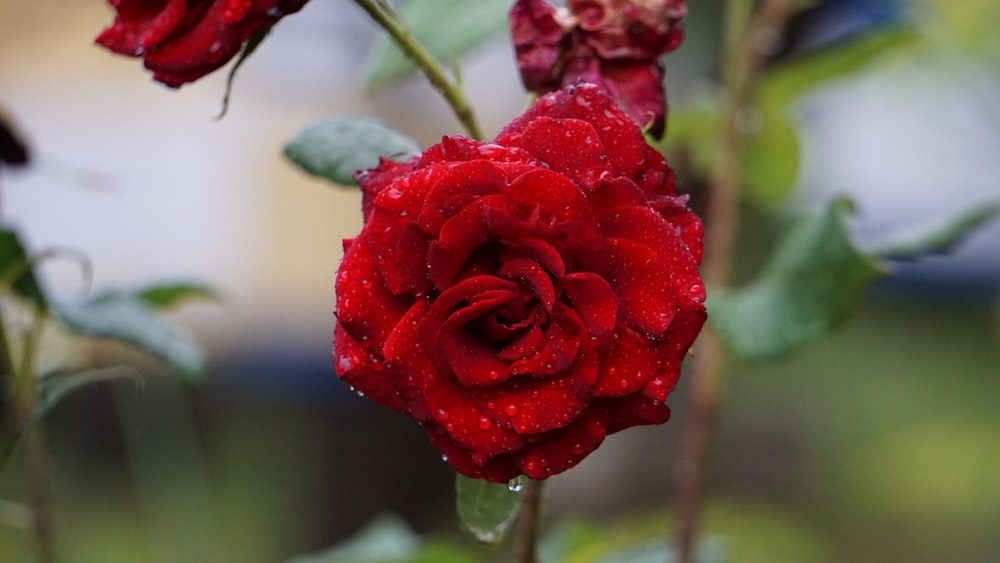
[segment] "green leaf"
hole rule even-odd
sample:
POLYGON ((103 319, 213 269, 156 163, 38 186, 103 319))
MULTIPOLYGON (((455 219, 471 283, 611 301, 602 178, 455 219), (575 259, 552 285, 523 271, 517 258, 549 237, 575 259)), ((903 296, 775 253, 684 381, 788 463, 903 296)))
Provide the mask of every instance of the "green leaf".
POLYGON ((44 417, 58 402, 71 393, 85 386, 117 379, 131 379, 138 385, 142 383, 141 375, 133 368, 126 366, 112 366, 104 368, 74 372, 57 372, 40 377, 40 393, 32 415, 32 420, 37 421, 44 417))
POLYGON ((506 531, 513 522, 520 509, 521 499, 518 485, 498 484, 479 479, 470 478, 463 475, 456 475, 456 506, 462 528, 482 543, 492 546, 499 545, 506 531))
MULTIPOLYGON (((399 14, 416 39, 440 61, 453 61, 495 34, 507 29, 507 16, 513 0, 409 0, 399 8, 399 14)), ((417 70, 412 62, 392 40, 385 38, 376 46, 371 56, 366 80, 369 91, 374 91, 390 83, 413 74, 417 70)))
POLYGON ((273 29, 273 25, 262 30, 251 36, 243 46, 239 54, 235 63, 230 70, 227 77, 224 95, 222 102, 222 109, 216 119, 222 119, 227 113, 234 81, 238 71, 244 63, 256 50, 273 29))
POLYGON ((885 259, 911 261, 929 254, 944 254, 949 252, 963 241, 974 230, 1000 216, 1000 201, 978 205, 951 217, 933 220, 925 224, 901 230, 892 234, 872 247, 871 252, 885 259))
POLYGON ((141 378, 136 371, 124 366, 113 366, 113 367, 67 373, 61 372, 52 373, 40 378, 40 392, 30 416, 18 427, 13 435, 0 452, 0 470, 4 469, 31 426, 41 421, 59 401, 74 391, 88 385, 116 379, 129 378, 141 384, 141 378))
POLYGON ((867 286, 885 274, 877 261, 859 251, 851 240, 845 222, 845 216, 852 208, 852 203, 844 198, 831 202, 821 213, 801 219, 782 240, 756 280, 747 286, 735 290, 710 292, 708 303, 710 319, 733 352, 742 357, 751 359, 773 357, 825 335, 848 315, 867 286))
POLYGON ((45 311, 48 307, 47 300, 33 272, 33 261, 29 258, 18 234, 12 230, 0 230, 0 287, 6 288, 10 287, 19 295, 32 303, 40 310, 45 311))
POLYGON ((220 297, 215 289, 203 284, 192 282, 154 285, 137 291, 134 295, 156 310, 164 310, 173 308, 188 300, 195 299, 205 299, 216 300, 220 297))
POLYGON ((322 177, 336 184, 347 186, 356 185, 353 175, 355 171, 376 167, 380 157, 405 156, 421 152, 418 143, 382 121, 372 117, 358 116, 348 116, 322 120, 304 129, 284 147, 284 153, 288 159, 308 173, 322 177))
POLYGON ((59 316, 68 327, 87 336, 117 340, 132 345, 145 352, 168 363, 188 383, 194 383, 200 380, 205 368, 204 352, 190 338, 159 316, 154 309, 139 297, 115 293, 108 293, 81 305, 70 306, 64 305, 58 308, 59 316))

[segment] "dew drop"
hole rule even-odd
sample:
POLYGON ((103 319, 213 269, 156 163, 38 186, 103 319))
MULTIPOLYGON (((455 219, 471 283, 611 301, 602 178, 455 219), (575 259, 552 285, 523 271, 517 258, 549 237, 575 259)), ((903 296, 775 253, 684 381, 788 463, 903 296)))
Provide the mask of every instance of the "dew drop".
POLYGON ((509 492, 518 493, 522 492, 524 487, 522 482, 520 478, 516 478, 507 483, 509 484, 507 486, 509 492))
POLYGON ((579 444, 575 444, 572 448, 572 453, 576 455, 580 455, 583 453, 584 449, 582 445, 578 443, 579 444))
POLYGON ((519 411, 519 406, 515 403, 510 403, 505 406, 504 411, 510 416, 516 416, 519 411))
POLYGON ((442 421, 447 420, 449 415, 449 414, 446 410, 442 408, 443 409, 438 409, 436 413, 438 419, 442 421))
POLYGON ((486 430, 490 429, 492 425, 492 421, 486 416, 482 416, 479 420, 479 426, 482 430, 486 430))
POLYGON ((372 287, 372 282, 366 278, 361 281, 361 284, 364 289, 368 289, 372 287))

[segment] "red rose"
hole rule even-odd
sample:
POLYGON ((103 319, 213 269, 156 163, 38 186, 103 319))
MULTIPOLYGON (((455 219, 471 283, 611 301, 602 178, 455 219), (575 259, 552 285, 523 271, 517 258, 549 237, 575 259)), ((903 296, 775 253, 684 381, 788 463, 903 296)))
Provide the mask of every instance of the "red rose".
POLYGON ((117 12, 114 23, 100 34, 96 42, 114 52, 125 55, 145 58, 145 66, 154 72, 154 79, 172 87, 194 81, 224 65, 239 52, 243 44, 255 34, 271 26, 284 16, 298 11, 308 0, 108 0, 117 12))
POLYGON ((677 48, 684 36, 678 22, 687 14, 686 0, 568 0, 566 8, 557 9, 544 0, 516 0, 510 15, 512 37, 523 82, 528 90, 537 93, 546 93, 581 81, 596 84, 613 97, 638 124, 650 126, 650 133, 659 139, 665 128, 666 102, 663 84, 664 68, 658 57, 677 48))
POLYGON ((544 96, 489 144, 452 136, 403 164, 383 160, 377 168, 356 174, 365 198, 365 226, 356 238, 345 241, 345 255, 337 276, 335 363, 340 377, 378 402, 418 420, 458 472, 500 483, 521 474, 538 479, 567 470, 597 448, 607 434, 633 426, 665 422, 670 412, 664 401, 677 382, 681 362, 705 321, 705 292, 697 267, 702 255, 701 222, 675 193, 674 176, 662 156, 646 143, 638 127, 594 85, 581 85, 544 96))

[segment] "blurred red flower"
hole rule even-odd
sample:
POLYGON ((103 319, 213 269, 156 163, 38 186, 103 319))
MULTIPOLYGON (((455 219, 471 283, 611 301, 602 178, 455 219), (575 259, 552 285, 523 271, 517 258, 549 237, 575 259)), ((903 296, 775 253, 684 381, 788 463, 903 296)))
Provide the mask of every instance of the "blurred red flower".
POLYGON ((96 42, 114 52, 135 57, 144 57, 145 66, 154 72, 153 78, 173 88, 200 78, 224 65, 236 55, 244 44, 255 34, 270 27, 283 17, 301 9, 308 0, 108 0, 117 12, 115 21, 97 37, 96 42))

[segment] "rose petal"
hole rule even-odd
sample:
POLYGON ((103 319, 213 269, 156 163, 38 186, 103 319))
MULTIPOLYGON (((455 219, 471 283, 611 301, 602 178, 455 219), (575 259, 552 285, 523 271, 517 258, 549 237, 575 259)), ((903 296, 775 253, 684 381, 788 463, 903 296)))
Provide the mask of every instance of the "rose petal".
POLYGON ((546 92, 559 87, 558 62, 561 55, 560 44, 568 32, 556 20, 554 7, 544 0, 516 0, 509 15, 512 40, 515 47, 517 62, 525 86, 530 92, 546 92))
POLYGON ((527 237, 511 239, 507 238, 500 240, 509 253, 501 250, 501 260, 505 262, 512 260, 514 255, 530 259, 539 263, 555 277, 560 278, 565 275, 565 264, 559 251, 549 242, 543 239, 527 237))
MULTIPOLYGON (((444 351, 440 349, 439 334, 443 329, 446 322, 455 312, 465 308, 462 304, 470 302, 479 294, 496 290, 516 293, 518 286, 513 282, 490 276, 476 276, 449 288, 435 300, 426 315, 420 322, 417 328, 417 335, 422 347, 423 351, 434 364, 441 370, 451 372, 451 362, 444 356, 444 351)), ((448 334, 442 337, 447 338, 448 334)))
POLYGON ((614 407, 610 409, 610 418, 607 428, 607 433, 610 434, 633 426, 662 424, 670 418, 671 409, 663 403, 653 401, 642 394, 634 394, 626 397, 615 399, 614 407))
POLYGON ((454 469, 463 474, 475 478, 481 478, 494 483, 506 483, 520 474, 520 470, 515 463, 517 459, 513 453, 487 459, 481 466, 473 457, 474 453, 458 446, 444 428, 435 424, 426 428, 431 443, 443 453, 443 457, 454 469))
POLYGON ((661 338, 673 319, 676 309, 677 299, 671 270, 661 259, 660 254, 646 245, 622 238, 608 238, 610 252, 607 278, 619 299, 619 318, 632 328, 651 338, 661 338))
POLYGON ((546 335, 540 326, 536 323, 528 328, 523 334, 500 351, 497 355, 499 359, 507 361, 513 361, 537 355, 545 344, 546 335))
POLYGON ((606 344, 614 333, 618 310, 618 300, 616 294, 606 280, 596 274, 585 272, 568 274, 562 280, 564 291, 590 333, 589 343, 596 345, 606 344))
POLYGON ((120 0, 115 6, 117 13, 114 23, 97 37, 96 42, 114 52, 131 56, 140 56, 147 50, 157 45, 170 36, 177 29, 187 13, 187 0, 170 0, 152 3, 141 0, 120 0))
POLYGON ((423 178, 419 178, 417 182, 431 187, 427 193, 423 208, 420 212, 418 220, 423 228, 430 233, 438 233, 448 219, 458 213, 470 203, 485 195, 502 192, 508 182, 503 169, 496 163, 486 160, 474 160, 435 167, 432 174, 428 172, 423 178))
POLYGON ((523 436, 505 428, 481 409, 468 396, 468 391, 449 378, 439 375, 430 375, 423 380, 423 395, 432 416, 437 425, 441 425, 457 446, 483 454, 487 458, 522 448, 524 444, 523 436))
POLYGON ((599 377, 594 389, 594 396, 599 397, 618 397, 631 394, 644 388, 656 377, 660 375, 665 358, 672 352, 667 345, 650 340, 619 324, 613 347, 608 352, 602 360, 599 377))
POLYGON ((473 399, 490 417, 519 434, 537 434, 566 426, 578 418, 587 408, 590 398, 590 385, 587 375, 571 372, 546 379, 526 378, 515 378, 495 387, 481 388, 473 395, 473 399))
POLYGON ((339 378, 361 391, 374 400, 400 413, 407 414, 407 405, 397 392, 395 383, 389 375, 384 373, 384 366, 380 359, 373 360, 370 352, 338 323, 335 328, 334 353, 334 364, 339 378))
POLYGON ((521 146, 523 132, 536 118, 545 117, 560 119, 569 118, 583 120, 592 125, 600 139, 612 176, 636 177, 645 164, 651 152, 639 129, 624 111, 617 107, 607 95, 591 84, 580 84, 541 96, 533 107, 514 120, 503 129, 495 142, 502 145, 521 146))
POLYGON ((586 121, 575 119, 554 119, 546 117, 540 117, 527 124, 521 135, 521 146, 545 163, 553 170, 565 175, 586 191, 592 190, 599 182, 612 177, 600 138, 592 125, 586 121))
POLYGON ((571 468, 597 448, 603 441, 606 435, 609 415, 607 408, 602 405, 593 404, 585 415, 571 425, 545 435, 544 439, 535 442, 518 455, 518 465, 523 473, 532 479, 543 479, 571 468))
MULTIPOLYGON (((425 300, 416 301, 395 326, 386 341, 383 354, 385 358, 385 371, 390 375, 395 391, 406 406, 406 413, 418 420, 426 422, 430 419, 429 411, 420 392, 425 378, 434 373, 436 369, 425 355, 418 353, 420 345, 417 335, 417 327, 421 319, 425 317, 431 305, 425 300)), ((363 387, 358 387, 367 393, 370 392, 363 387)), ((361 384, 362 380, 358 379, 356 383, 361 384)))
POLYGON ((654 139, 660 139, 664 135, 667 109, 667 102, 663 86, 664 68, 662 64, 654 60, 634 63, 619 62, 603 64, 601 70, 605 88, 614 99, 619 101, 623 110, 641 127, 647 131, 654 139))
POLYGON ((364 241, 367 232, 363 232, 347 249, 337 275, 336 287, 337 299, 337 318, 344 329, 375 353, 380 354, 389 333, 415 301, 411 295, 395 295, 386 284, 380 273, 369 245, 364 241))
POLYGON ((556 299, 556 295, 552 280, 542 267, 535 261, 521 258, 512 260, 504 264, 500 270, 500 276, 506 279, 522 282, 538 300, 542 304, 546 311, 551 312, 556 299))
POLYGON ((413 170, 417 162, 417 158, 412 158, 402 163, 398 163, 384 157, 380 157, 378 165, 372 169, 356 171, 353 176, 362 190, 362 202, 363 218, 366 223, 374 209, 374 202, 380 191, 386 188, 395 181, 401 182, 396 188, 401 193, 407 193, 410 189, 410 182, 406 175, 413 170))

